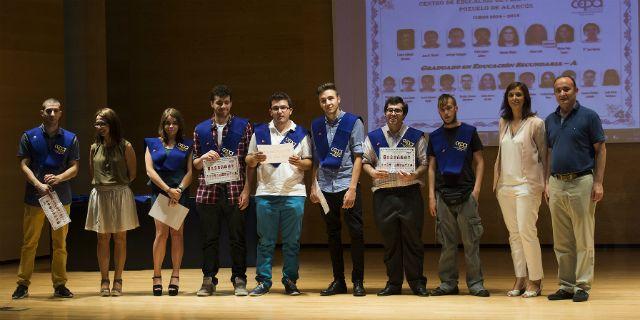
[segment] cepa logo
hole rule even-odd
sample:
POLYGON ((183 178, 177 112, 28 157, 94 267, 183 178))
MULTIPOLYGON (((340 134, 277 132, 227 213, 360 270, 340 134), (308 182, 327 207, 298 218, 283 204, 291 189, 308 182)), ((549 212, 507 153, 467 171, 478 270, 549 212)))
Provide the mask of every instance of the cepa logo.
POLYGON ((594 11, 594 10, 598 11, 602 9, 604 4, 604 0, 573 0, 571 3, 572 8, 581 10, 586 11, 594 11))

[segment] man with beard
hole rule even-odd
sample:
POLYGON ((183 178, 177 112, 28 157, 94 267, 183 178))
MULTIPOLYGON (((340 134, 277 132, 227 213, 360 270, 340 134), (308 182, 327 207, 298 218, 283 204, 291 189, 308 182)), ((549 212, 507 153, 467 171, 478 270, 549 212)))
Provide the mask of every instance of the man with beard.
POLYGON ((427 150, 429 161, 428 177, 429 181, 429 213, 436 218, 437 237, 442 246, 439 264, 439 276, 442 283, 430 293, 435 296, 459 294, 457 265, 458 239, 461 236, 464 247, 467 271, 466 281, 471 295, 487 298, 490 294, 484 287, 479 252, 479 242, 483 229, 478 212, 478 198, 482 181, 484 164, 482 153, 482 144, 475 127, 458 121, 457 116, 458 107, 454 97, 443 93, 438 100, 438 111, 444 125, 430 134, 427 150))
POLYGON ((250 193, 250 181, 244 180, 254 178, 245 174, 245 159, 249 141, 253 132, 252 127, 248 120, 232 115, 230 111, 232 104, 232 96, 231 91, 227 86, 217 85, 209 94, 210 106, 213 112, 211 118, 204 121, 196 126, 194 136, 193 166, 199 170, 203 170, 203 160, 214 162, 223 157, 238 156, 240 180, 231 182, 207 185, 204 176, 204 170, 198 177, 199 184, 196 195, 196 208, 200 217, 203 258, 202 268, 203 280, 201 287, 197 292, 197 296, 210 296, 215 292, 218 281, 216 277, 219 267, 219 261, 218 252, 220 229, 223 219, 227 221, 230 243, 232 263, 232 272, 231 281, 234 287, 234 295, 239 296, 244 296, 248 294, 246 287, 246 254, 245 231, 245 216, 243 212, 248 206, 250 193))
POLYGON ((421 192, 421 187, 424 183, 424 175, 427 169, 426 149, 426 140, 423 132, 405 125, 403 121, 408 113, 408 106, 401 97, 394 96, 387 99, 384 108, 384 112, 386 119, 386 125, 369 133, 364 143, 363 170, 373 178, 373 186, 374 218, 383 238, 384 250, 384 260, 386 267, 388 279, 386 286, 376 295, 381 296, 397 295, 401 293, 404 273, 413 294, 420 296, 429 296, 426 286, 427 280, 423 273, 423 261, 424 251, 421 237, 424 217, 424 208, 421 192), (380 152, 381 147, 402 148, 413 148, 416 163, 414 172, 406 172, 401 170, 397 172, 391 172, 381 169, 380 152))
POLYGON ((330 209, 323 217, 326 223, 330 255, 333 269, 333 280, 327 289, 321 291, 321 295, 325 296, 346 293, 347 289, 345 281, 342 243, 341 236, 342 228, 340 214, 341 209, 345 211, 344 220, 348 227, 351 240, 351 253, 353 264, 352 279, 354 296, 362 296, 367 295, 363 286, 364 268, 364 255, 363 222, 361 196, 358 182, 362 167, 362 144, 364 140, 364 125, 361 118, 353 114, 342 111, 340 105, 340 97, 334 83, 327 83, 318 87, 317 92, 320 106, 324 112, 324 116, 315 119, 312 123, 312 133, 314 149, 314 157, 313 180, 317 179, 319 188, 312 184, 310 195, 310 200, 315 203, 319 203, 318 193, 322 193, 328 204, 330 209))

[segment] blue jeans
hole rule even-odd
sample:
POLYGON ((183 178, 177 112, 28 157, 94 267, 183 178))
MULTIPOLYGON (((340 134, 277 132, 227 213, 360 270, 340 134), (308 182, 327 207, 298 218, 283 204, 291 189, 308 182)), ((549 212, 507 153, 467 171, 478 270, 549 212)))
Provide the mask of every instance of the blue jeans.
POLYGON ((303 220, 305 196, 255 196, 256 207, 258 239, 256 269, 256 280, 270 288, 272 284, 272 261, 278 235, 279 228, 282 234, 283 266, 283 281, 286 279, 296 282, 299 277, 298 272, 299 267, 298 256, 300 247, 299 243, 303 220))

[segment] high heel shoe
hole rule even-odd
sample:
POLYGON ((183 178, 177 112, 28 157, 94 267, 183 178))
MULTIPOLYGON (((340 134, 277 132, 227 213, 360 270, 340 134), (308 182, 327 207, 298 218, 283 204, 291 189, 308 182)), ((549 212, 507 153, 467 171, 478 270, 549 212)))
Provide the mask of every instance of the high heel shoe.
POLYGON ((524 288, 522 289, 514 289, 507 292, 507 296, 511 297, 515 297, 520 296, 524 294, 526 290, 524 288))
MULTIPOLYGON (((163 290, 161 282, 160 284, 153 284, 152 289, 153 295, 156 296, 161 296, 163 290)), ((162 277, 160 276, 153 276, 152 279, 160 279, 161 281, 162 277)))
POLYGON ((531 298, 536 297, 541 295, 542 288, 541 284, 537 291, 528 291, 530 290, 525 291, 522 295, 522 298, 531 298))
POLYGON ((122 279, 114 279, 113 286, 111 290, 111 296, 116 297, 121 296, 122 294, 122 279), (116 287, 116 285, 117 284, 120 286, 116 287))
POLYGON ((109 288, 110 282, 110 280, 108 279, 102 279, 101 282, 100 296, 105 297, 111 296, 110 295, 111 293, 109 288), (106 287, 102 287, 105 285, 106 283, 106 287))
MULTIPOLYGON (((169 284, 168 287, 168 292, 170 296, 177 296, 179 291, 179 285, 175 284, 169 284)), ((178 279, 179 281, 179 276, 171 276, 172 279, 178 279)))

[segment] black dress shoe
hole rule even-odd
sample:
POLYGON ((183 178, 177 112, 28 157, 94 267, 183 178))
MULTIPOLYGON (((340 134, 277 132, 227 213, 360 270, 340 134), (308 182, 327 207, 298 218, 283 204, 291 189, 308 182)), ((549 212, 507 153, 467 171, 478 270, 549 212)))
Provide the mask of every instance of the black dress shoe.
POLYGON ((574 294, 563 290, 561 289, 560 289, 556 292, 548 296, 548 300, 565 300, 572 299, 574 296, 574 294))
POLYGON ((459 290, 457 286, 453 289, 449 291, 446 291, 441 288, 442 287, 437 287, 437 288, 431 291, 431 296, 436 296, 451 295, 455 295, 459 294, 459 290))
POLYGON ((427 297, 429 296, 429 292, 426 287, 427 286, 421 285, 419 285, 411 289, 414 295, 422 297, 427 297))
POLYGON ((580 289, 578 290, 577 290, 573 296, 573 302, 582 302, 587 301, 589 297, 589 293, 587 291, 580 289))
POLYGON ((384 289, 383 289, 376 294, 379 296, 401 295, 401 287, 397 286, 387 283, 387 284, 384 289))
POLYGON ((353 284, 353 296, 358 296, 358 297, 362 296, 366 296, 366 292, 364 287, 363 285, 363 281, 361 280, 355 280, 353 284))
POLYGON ((474 295, 472 296, 483 297, 488 297, 490 296, 490 292, 489 291, 485 289, 482 289, 478 291, 470 294, 474 295))
MULTIPOLYGON (((333 280, 327 289, 321 291, 320 294, 322 296, 329 296, 337 294, 343 294, 347 293, 347 289, 346 284, 344 280, 333 280)), ((355 283, 354 285, 354 296, 355 294, 355 283)))

